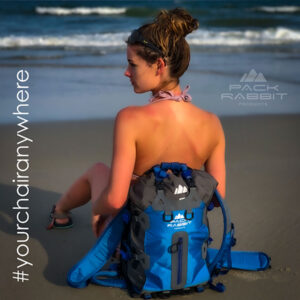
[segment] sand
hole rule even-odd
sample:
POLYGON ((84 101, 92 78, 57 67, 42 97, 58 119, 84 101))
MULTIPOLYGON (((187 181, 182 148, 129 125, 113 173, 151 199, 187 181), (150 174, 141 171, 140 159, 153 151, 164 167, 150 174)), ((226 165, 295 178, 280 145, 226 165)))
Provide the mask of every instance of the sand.
MULTIPOLYGON (((16 201, 16 187, 12 181, 16 176, 16 125, 0 125, 1 142, 0 205, 1 274, 0 281, 0 299, 129 299, 126 291, 92 285, 80 290, 69 287, 66 282, 66 273, 90 248, 96 242, 90 228, 90 205, 73 210, 75 224, 73 229, 60 231, 46 231, 47 218, 52 205, 66 189, 81 173, 95 162, 100 161, 110 164, 112 145, 112 120, 95 120, 97 121, 38 123, 29 124, 28 135, 34 140, 30 147, 30 169, 29 220, 27 224, 30 229, 30 238, 27 244, 31 252, 24 258, 34 265, 20 268, 29 274, 29 280, 23 283, 12 280, 12 272, 16 271, 18 265, 16 248, 19 244, 16 225, 16 210, 12 209, 16 201)), ((227 291, 221 295, 211 290, 206 290, 203 295, 174 296, 173 299, 197 299, 201 296, 210 299, 300 299, 300 293, 298 287, 300 281, 299 212, 300 205, 297 191, 300 177, 300 115, 275 115, 269 116, 228 117, 221 119, 224 127, 227 144, 226 158, 227 170, 227 200, 236 229, 237 244, 236 249, 264 251, 272 257, 272 268, 263 272, 249 272, 233 271, 219 279, 226 284, 227 291)), ((219 231, 217 218, 218 210, 211 215, 213 230, 219 231)))

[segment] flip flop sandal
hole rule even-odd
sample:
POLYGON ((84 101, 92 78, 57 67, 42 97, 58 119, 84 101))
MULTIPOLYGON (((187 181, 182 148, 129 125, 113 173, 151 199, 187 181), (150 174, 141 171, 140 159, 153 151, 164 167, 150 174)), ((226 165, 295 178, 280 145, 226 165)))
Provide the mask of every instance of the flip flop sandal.
POLYGON ((49 224, 47 227, 48 230, 53 229, 67 229, 73 227, 73 222, 71 217, 71 213, 56 213, 55 210, 56 206, 54 205, 53 205, 49 218, 49 224), (56 220, 59 219, 65 219, 68 218, 68 222, 66 223, 57 223, 56 220))

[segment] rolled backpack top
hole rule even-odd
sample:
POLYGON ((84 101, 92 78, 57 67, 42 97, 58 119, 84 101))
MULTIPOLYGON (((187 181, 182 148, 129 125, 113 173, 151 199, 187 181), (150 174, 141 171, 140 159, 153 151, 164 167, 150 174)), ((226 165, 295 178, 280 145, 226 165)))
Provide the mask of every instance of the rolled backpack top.
POLYGON ((127 288, 132 296, 141 296, 148 298, 155 294, 195 290, 200 292, 207 286, 219 291, 224 291, 224 286, 220 284, 213 284, 213 278, 219 274, 223 274, 232 268, 247 270, 263 270, 269 267, 269 257, 261 252, 235 252, 230 249, 235 244, 234 233, 234 227, 230 220, 229 211, 224 202, 216 190, 217 183, 213 177, 204 171, 188 168, 185 164, 175 163, 164 163, 153 167, 143 175, 131 186, 128 197, 128 204, 114 219, 99 238, 96 244, 85 257, 68 272, 68 283, 73 287, 85 287, 90 281, 100 285, 127 288), (210 236, 207 215, 208 210, 213 209, 212 198, 214 194, 219 203, 222 211, 224 224, 222 243, 219 249, 209 248, 210 236), (121 261, 113 261, 112 257, 119 243, 121 243, 121 261))

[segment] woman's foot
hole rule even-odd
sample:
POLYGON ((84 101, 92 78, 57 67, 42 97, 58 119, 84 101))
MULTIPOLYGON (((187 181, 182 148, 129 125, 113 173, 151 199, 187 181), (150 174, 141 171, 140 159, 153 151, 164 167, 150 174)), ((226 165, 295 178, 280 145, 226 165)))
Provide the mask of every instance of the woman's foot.
POLYGON ((70 228, 73 226, 73 222, 69 212, 68 213, 60 211, 56 208, 56 205, 53 205, 49 218, 50 223, 49 224, 47 227, 48 230, 55 228, 58 229, 65 229, 70 228))

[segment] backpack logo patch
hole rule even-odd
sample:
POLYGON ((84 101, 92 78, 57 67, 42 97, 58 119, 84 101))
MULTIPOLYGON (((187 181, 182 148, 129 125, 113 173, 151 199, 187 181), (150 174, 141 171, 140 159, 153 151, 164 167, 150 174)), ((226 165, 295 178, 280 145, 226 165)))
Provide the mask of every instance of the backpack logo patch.
MULTIPOLYGON (((174 194, 175 195, 184 194, 188 192, 188 191, 187 187, 180 184, 179 183, 178 187, 176 187, 174 194)), ((179 198, 179 200, 184 200, 185 198, 186 197, 183 197, 179 198)))
POLYGON ((184 219, 184 215, 183 215, 179 213, 175 216, 174 220, 175 218, 175 220, 184 219))
POLYGON ((171 222, 168 223, 167 227, 173 228, 176 229, 180 229, 184 228, 191 223, 191 220, 186 220, 183 214, 179 213, 178 213, 171 222))
POLYGON ((175 195, 182 194, 188 192, 188 190, 186 186, 182 186, 180 183, 177 188, 176 186, 176 188, 174 194, 175 195))

